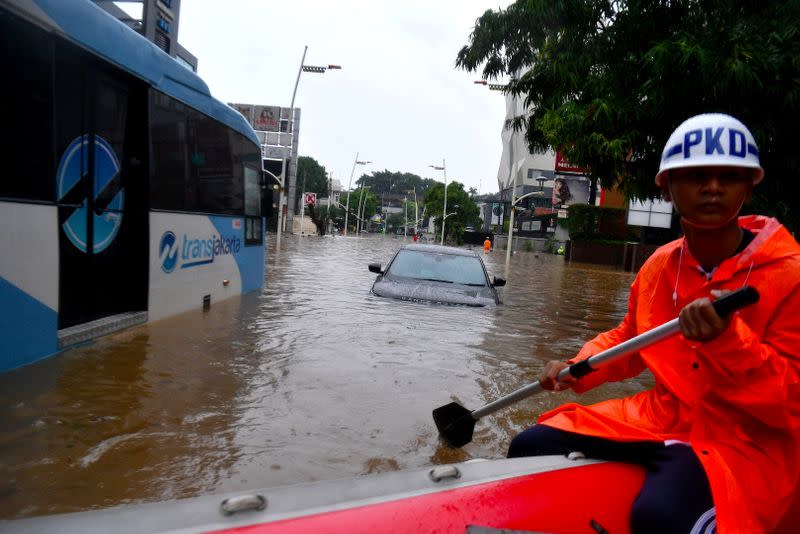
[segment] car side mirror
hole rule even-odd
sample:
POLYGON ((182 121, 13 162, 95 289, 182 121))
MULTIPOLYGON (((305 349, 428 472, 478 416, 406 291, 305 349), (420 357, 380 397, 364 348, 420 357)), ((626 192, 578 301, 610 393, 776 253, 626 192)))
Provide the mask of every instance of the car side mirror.
POLYGON ((381 264, 379 263, 373 263, 368 266, 370 272, 380 274, 384 273, 383 272, 381 268, 381 264))
POLYGON ((506 281, 504 278, 495 276, 493 279, 492 285, 495 287, 501 287, 506 285, 506 281))

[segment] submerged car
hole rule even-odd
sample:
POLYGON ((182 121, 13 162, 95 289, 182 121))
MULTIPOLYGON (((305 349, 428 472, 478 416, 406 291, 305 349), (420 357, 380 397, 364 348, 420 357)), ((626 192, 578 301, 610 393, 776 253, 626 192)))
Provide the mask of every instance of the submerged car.
POLYGON ((454 305, 483 306, 501 304, 495 288, 505 285, 506 281, 502 278, 494 277, 491 281, 481 258, 473 251, 451 247, 432 245, 416 245, 411 244, 402 246, 394 256, 385 269, 378 263, 369 264, 369 271, 379 274, 372 287, 372 293, 378 296, 414 301, 422 301, 454 305))

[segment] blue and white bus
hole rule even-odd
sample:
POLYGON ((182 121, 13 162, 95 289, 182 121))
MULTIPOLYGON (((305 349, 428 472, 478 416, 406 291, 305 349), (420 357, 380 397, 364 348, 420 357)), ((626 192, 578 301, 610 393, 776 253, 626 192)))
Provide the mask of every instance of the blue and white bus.
POLYGON ((261 155, 256 134, 240 114, 212 97, 205 83, 153 44, 88 0, 0 0, 0 77, 4 84, 2 160, 0 179, 0 372, 22 366, 92 337, 128 325, 163 318, 262 287, 264 276, 264 227, 261 155))

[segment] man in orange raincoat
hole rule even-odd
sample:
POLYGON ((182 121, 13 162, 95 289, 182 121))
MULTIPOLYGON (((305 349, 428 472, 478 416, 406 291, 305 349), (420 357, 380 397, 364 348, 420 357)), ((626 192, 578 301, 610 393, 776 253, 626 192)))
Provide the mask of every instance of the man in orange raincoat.
POLYGON ((632 285, 627 313, 621 325, 592 339, 570 362, 548 361, 539 377, 544 389, 584 391, 608 381, 620 381, 650 369, 655 379, 655 387, 623 399, 614 399, 587 406, 570 403, 542 415, 537 424, 516 436, 510 445, 509 457, 580 451, 590 457, 639 463, 646 469, 645 482, 632 507, 631 526, 632 532, 723 532, 760 533, 775 529, 790 507, 800 479, 800 245, 775 219, 759 216, 738 217, 739 211, 763 176, 756 144, 745 124, 725 114, 703 114, 688 119, 673 132, 664 149, 656 182, 680 215, 684 237, 659 248, 643 266, 632 285), (559 370, 671 320, 678 315, 682 334, 651 346, 578 379, 556 380, 559 370), (760 301, 723 319, 714 312, 711 299, 748 284, 760 292, 760 301))

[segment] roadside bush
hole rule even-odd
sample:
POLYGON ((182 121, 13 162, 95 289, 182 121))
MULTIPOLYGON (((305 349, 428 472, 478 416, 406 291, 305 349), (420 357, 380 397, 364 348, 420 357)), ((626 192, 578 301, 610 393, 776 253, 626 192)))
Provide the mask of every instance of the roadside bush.
POLYGON ((556 241, 554 236, 549 236, 546 241, 544 247, 545 247, 545 251, 551 254, 557 254, 561 242, 556 241))
POLYGON ((577 240, 598 241, 598 240, 619 242, 624 241, 638 240, 638 234, 632 228, 627 225, 625 209, 592 206, 585 204, 575 204, 568 207, 568 218, 562 220, 569 232, 570 239, 577 240))

